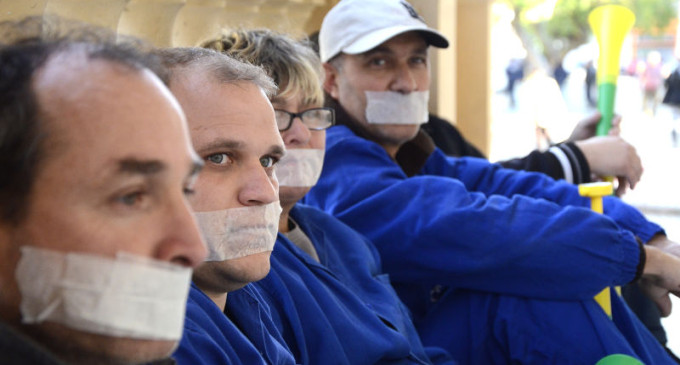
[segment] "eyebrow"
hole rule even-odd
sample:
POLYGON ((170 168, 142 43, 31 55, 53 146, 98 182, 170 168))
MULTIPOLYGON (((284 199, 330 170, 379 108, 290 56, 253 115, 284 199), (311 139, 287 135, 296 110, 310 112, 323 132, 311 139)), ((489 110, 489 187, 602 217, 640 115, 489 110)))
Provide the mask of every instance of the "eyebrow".
MULTIPOLYGON (((168 168, 165 163, 155 160, 144 161, 131 158, 130 158, 119 161, 118 165, 119 167, 117 172, 131 175, 138 174, 147 176, 159 174, 168 168)), ((189 177, 197 175, 201 170, 203 168, 204 162, 196 157, 197 158, 192 157, 192 160, 189 165, 189 171, 188 175, 189 177)))
POLYGON ((282 155, 284 155, 286 152, 284 147, 277 145, 272 145, 269 150, 269 154, 282 155))
MULTIPOLYGON (((367 58, 372 56, 372 55, 381 53, 386 54, 394 54, 394 52, 390 49, 381 45, 378 46, 370 50, 360 54, 358 55, 364 58, 367 58)), ((427 55, 428 46, 426 44, 425 46, 415 49, 414 53, 422 55, 427 55)))
MULTIPOLYGON (((210 151, 223 148, 228 149, 238 149, 243 148, 244 144, 242 141, 233 140, 225 139, 218 139, 204 146, 200 149, 199 153, 205 153, 205 151, 210 151)), ((267 154, 276 154, 281 155, 285 154, 285 147, 278 145, 273 145, 269 147, 267 154)))
POLYGON ((204 151, 209 151, 217 149, 224 149, 222 148, 231 149, 237 149, 241 148, 244 144, 243 142, 235 140, 223 139, 218 139, 213 141, 201 147, 201 150, 197 149, 198 154, 202 154, 206 152, 204 151))
POLYGON ((419 48, 415 50, 415 53, 422 54, 427 54, 428 52, 428 46, 426 45, 425 47, 419 48))
POLYGON ((149 160, 145 161, 132 158, 127 158, 119 161, 118 166, 118 172, 126 174, 133 174, 150 175, 157 174, 161 172, 168 167, 162 162, 155 160, 149 160))
MULTIPOLYGON (((106 168, 101 170, 96 178, 92 179, 93 188, 101 190, 108 190, 118 186, 122 182, 128 179, 142 179, 149 182, 159 182, 163 174, 169 170, 169 165, 161 160, 155 159, 143 159, 136 157, 123 157, 106 163, 106 168)), ((196 177, 202 168, 203 160, 197 160, 193 155, 190 162, 186 165, 187 169, 187 174, 184 178, 190 181, 196 177)))

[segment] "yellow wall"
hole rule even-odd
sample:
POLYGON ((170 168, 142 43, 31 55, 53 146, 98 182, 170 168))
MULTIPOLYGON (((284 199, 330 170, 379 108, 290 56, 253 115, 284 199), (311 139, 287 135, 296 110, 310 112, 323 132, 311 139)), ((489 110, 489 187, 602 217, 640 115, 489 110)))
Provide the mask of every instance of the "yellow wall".
MULTIPOLYGON (((157 46, 193 46, 215 35, 224 27, 266 27, 300 36, 319 30, 324 15, 339 0, 0 0, 0 20, 14 20, 30 15, 56 14, 63 17, 80 20, 109 28, 123 34, 133 35, 147 40, 157 46)), ((430 110, 444 118, 457 124, 467 137, 482 150, 488 153, 489 147, 490 104, 489 59, 489 15, 491 0, 410 0, 413 5, 432 27, 436 28, 448 37, 452 45, 448 50, 432 50, 432 81, 430 110)))
POLYGON ((450 42, 450 47, 446 49, 433 48, 430 53, 432 66, 432 79, 430 105, 430 111, 451 122, 456 122, 456 75, 455 40, 457 19, 456 18, 457 10, 456 1, 444 0, 435 1, 431 0, 412 0, 412 4, 423 17, 429 26, 435 28, 446 36, 450 42))
POLYGON ((457 80, 456 84, 457 94, 457 104, 456 121, 463 135, 488 156, 490 148, 491 103, 490 56, 491 0, 458 0, 456 49, 457 80))

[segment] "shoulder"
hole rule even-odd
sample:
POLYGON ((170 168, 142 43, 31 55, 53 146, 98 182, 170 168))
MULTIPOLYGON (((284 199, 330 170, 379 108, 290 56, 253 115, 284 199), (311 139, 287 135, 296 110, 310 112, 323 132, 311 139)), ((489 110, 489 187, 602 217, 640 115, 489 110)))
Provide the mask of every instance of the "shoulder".
POLYGON ((363 237, 350 227, 335 217, 317 208, 301 203, 297 203, 291 211, 291 216, 295 219, 306 234, 314 236, 316 230, 327 233, 332 233, 331 237, 342 236, 355 235, 358 237, 363 237))
POLYGON ((300 225, 301 229, 305 232, 318 250, 332 256, 343 257, 349 255, 358 255, 367 260, 375 261, 378 254, 371 242, 366 237, 335 217, 314 207, 299 203, 291 210, 291 215, 300 225))
POLYGON ((326 135, 326 144, 328 148, 344 141, 349 141, 360 138, 354 134, 349 128, 343 125, 337 125, 328 129, 326 135))
POLYGON ((326 153, 340 152, 361 151, 361 152, 370 151, 373 153, 388 155, 384 152, 384 149, 374 142, 358 136, 343 124, 338 126, 334 126, 327 130, 326 139, 326 153))
POLYGON ((300 203, 296 203, 292 209, 290 213, 295 220, 297 222, 303 225, 303 226, 309 223, 316 222, 328 223, 330 224, 339 223, 341 222, 331 215, 315 207, 300 203))
POLYGON ((346 127, 341 125, 330 128, 327 133, 326 140, 326 153, 324 159, 324 168, 322 172, 322 176, 330 169, 335 169, 339 168, 346 169, 354 169, 358 166, 365 167, 387 164, 398 167, 384 149, 376 143, 354 134, 351 130, 346 127))

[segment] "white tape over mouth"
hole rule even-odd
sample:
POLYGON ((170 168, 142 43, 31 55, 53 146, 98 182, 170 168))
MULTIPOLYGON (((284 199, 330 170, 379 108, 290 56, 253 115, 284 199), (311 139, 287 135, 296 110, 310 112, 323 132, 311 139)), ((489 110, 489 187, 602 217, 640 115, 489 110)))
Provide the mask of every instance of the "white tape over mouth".
POLYGON ((277 234, 280 215, 282 211, 281 204, 277 201, 270 204, 205 212, 196 212, 197 221, 206 241, 209 253, 205 261, 222 261, 273 250, 277 234))
POLYGON ((376 91, 365 91, 367 105, 366 108, 366 119, 369 124, 388 124, 411 125, 419 125, 428 122, 428 111, 429 91, 412 92, 407 94, 403 94, 398 92, 388 91, 374 92, 376 91))
POLYGON ((16 278, 22 298, 20 307, 24 323, 56 322, 71 328, 91 333, 119 337, 154 340, 179 340, 182 334, 186 304, 192 272, 191 268, 121 252, 114 258, 82 253, 64 253, 24 245, 21 249, 22 255, 16 270, 16 278))
POLYGON ((276 166, 276 174, 280 186, 295 187, 311 187, 315 185, 319 178, 322 170, 325 150, 321 149, 287 149, 286 153, 276 166))

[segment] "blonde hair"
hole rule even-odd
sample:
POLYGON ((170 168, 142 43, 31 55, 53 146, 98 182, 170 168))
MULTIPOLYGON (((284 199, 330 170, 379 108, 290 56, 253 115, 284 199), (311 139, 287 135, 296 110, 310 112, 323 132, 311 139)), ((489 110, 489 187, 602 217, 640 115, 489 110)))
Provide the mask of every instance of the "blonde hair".
POLYGON ((265 29, 247 30, 242 29, 225 32, 220 38, 204 42, 201 47, 212 49, 243 61, 262 67, 279 87, 277 97, 286 98, 298 93, 302 96, 302 104, 307 105, 322 105, 324 100, 322 85, 322 69, 320 59, 307 40, 296 40, 288 36, 265 29))

